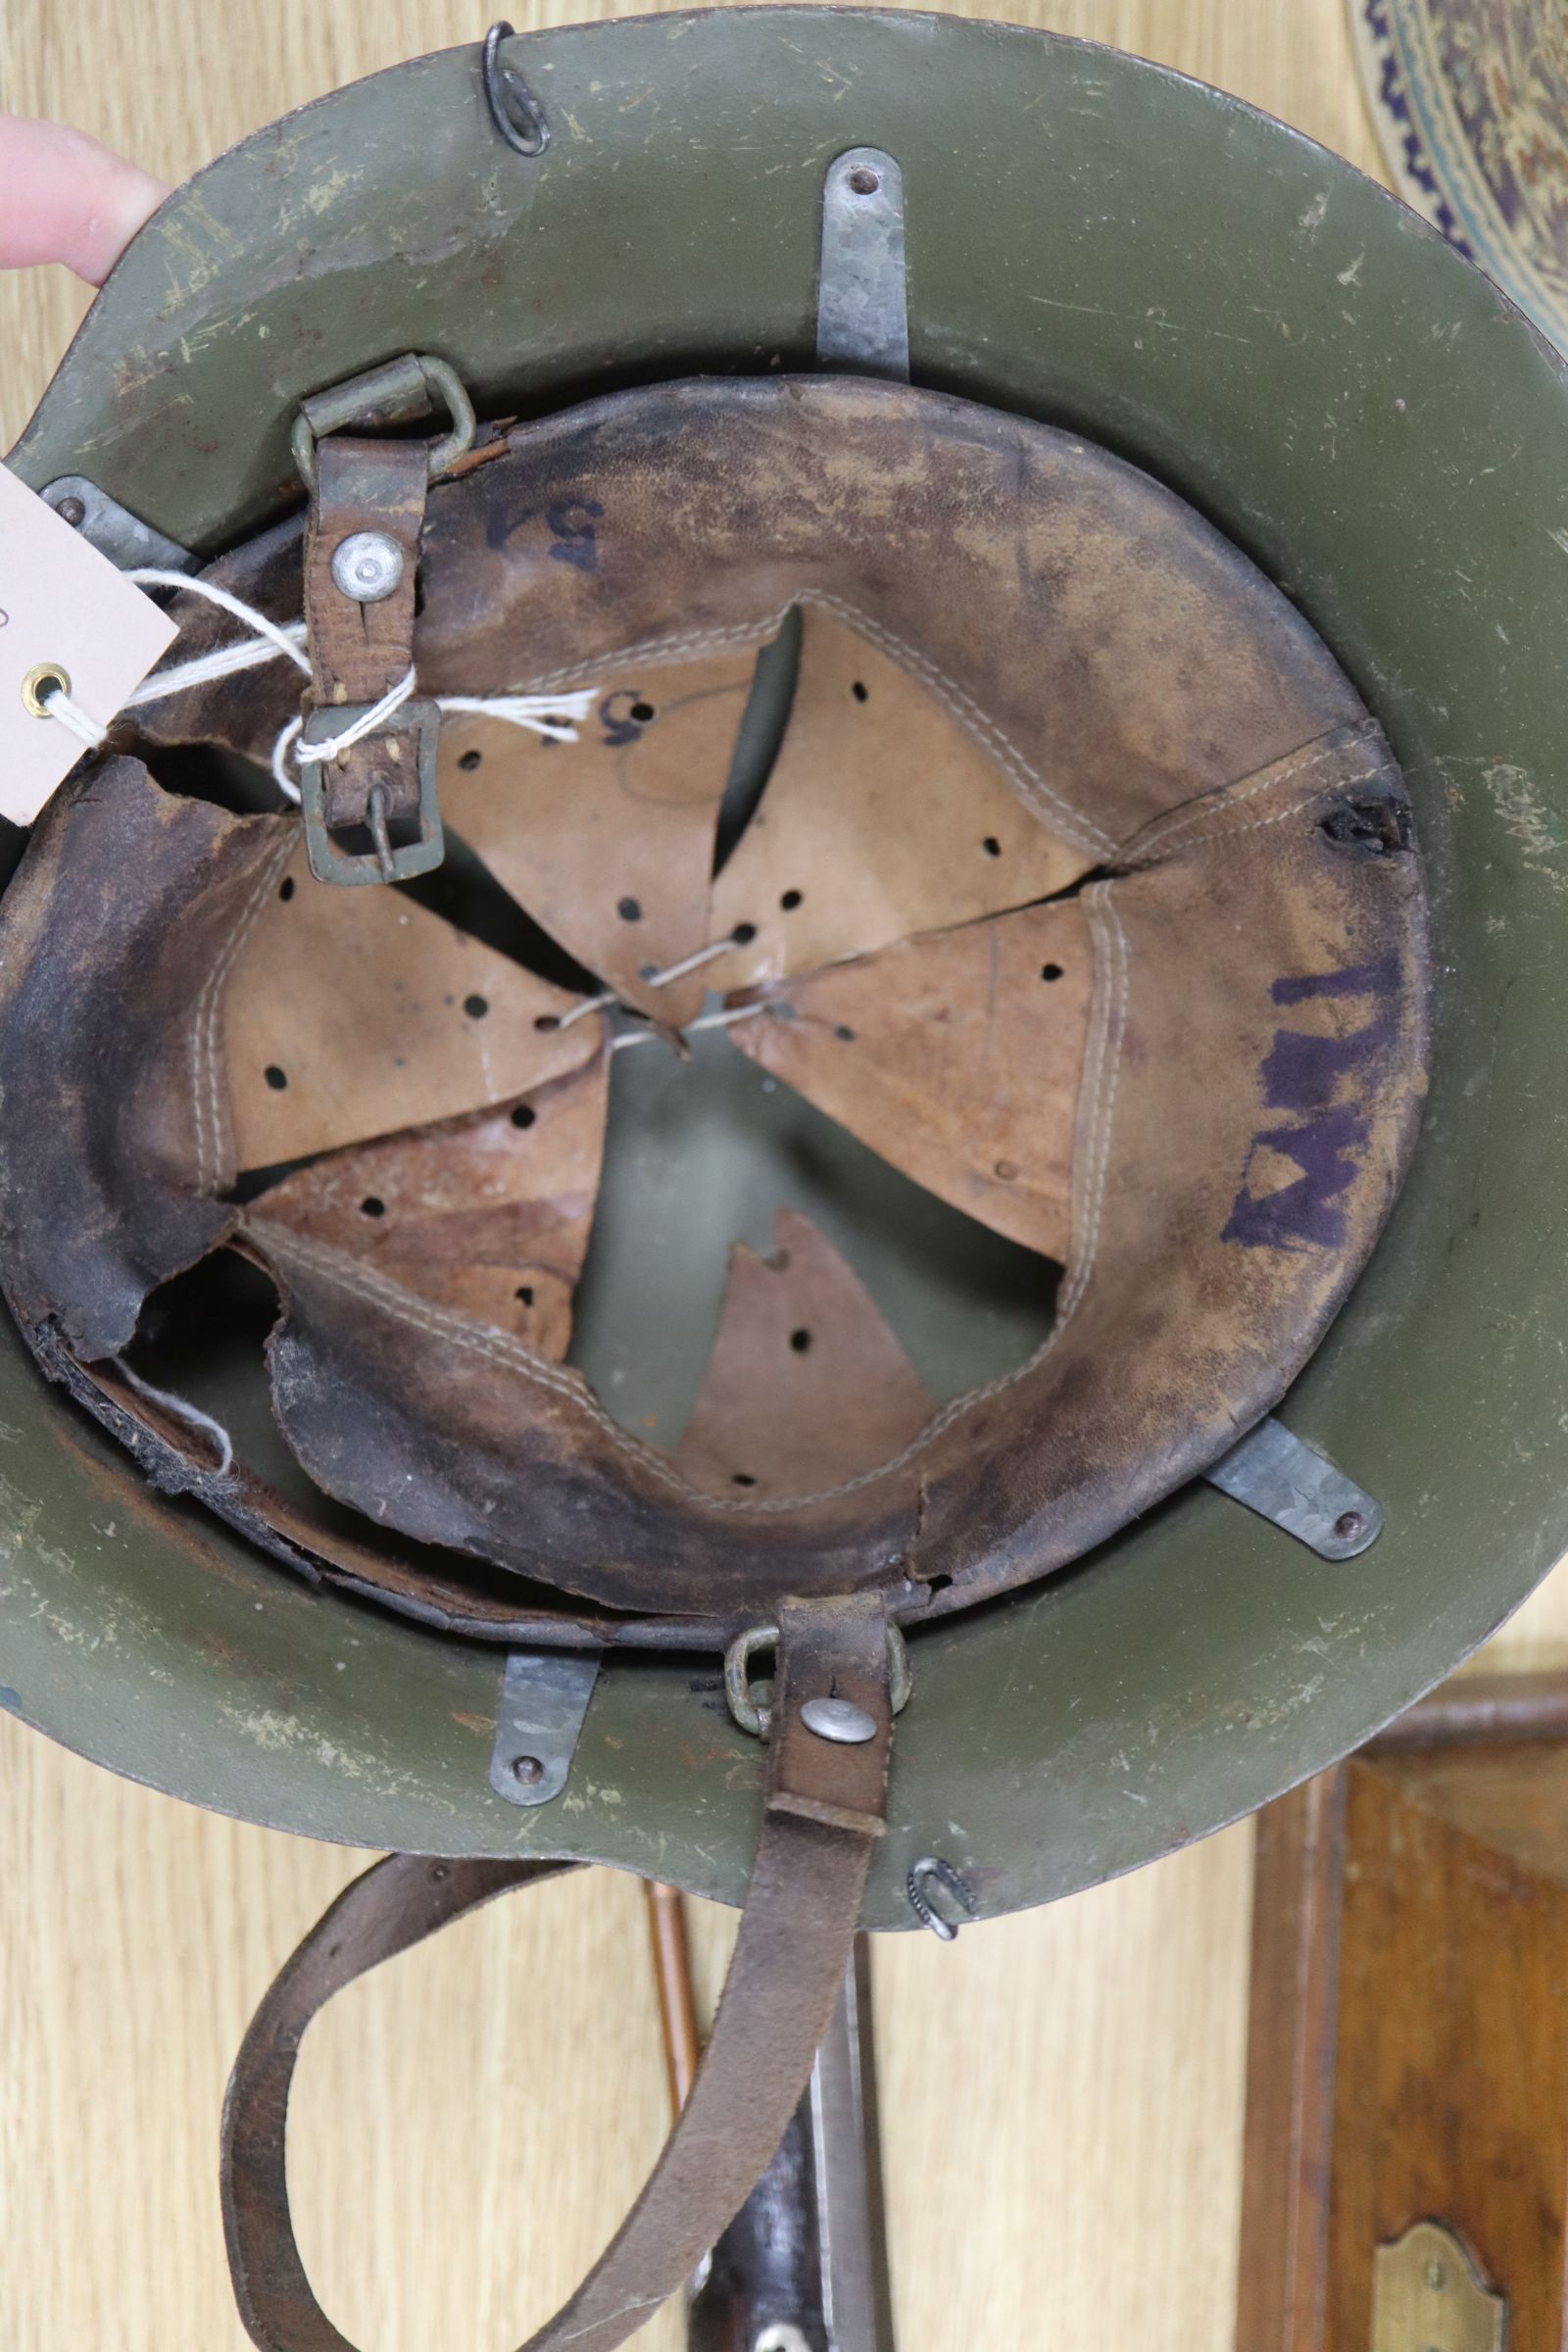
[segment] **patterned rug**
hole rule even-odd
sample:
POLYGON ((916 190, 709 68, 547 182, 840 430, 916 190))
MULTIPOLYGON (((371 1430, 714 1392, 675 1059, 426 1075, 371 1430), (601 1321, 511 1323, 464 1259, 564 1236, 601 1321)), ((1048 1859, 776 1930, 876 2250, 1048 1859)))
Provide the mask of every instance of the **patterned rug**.
POLYGON ((1399 193, 1511 296, 1556 345, 1568 352, 1568 7, 1563 0, 1349 0, 1367 99, 1399 193))

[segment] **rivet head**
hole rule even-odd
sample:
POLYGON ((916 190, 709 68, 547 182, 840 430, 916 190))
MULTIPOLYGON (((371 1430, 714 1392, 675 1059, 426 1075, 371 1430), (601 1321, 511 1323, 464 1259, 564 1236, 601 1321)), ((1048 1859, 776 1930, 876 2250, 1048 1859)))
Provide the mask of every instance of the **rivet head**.
POLYGON ((79 528, 86 518, 86 506, 78 496, 69 495, 56 502, 55 511, 65 522, 74 528, 79 528))
POLYGON ((852 1701, 834 1697, 816 1696, 807 1700, 801 1708, 800 1719, 805 1728, 818 1738, 840 1744, 864 1744, 876 1736, 876 1723, 868 1712, 852 1701))
POLYGON ((385 600, 397 589, 405 568, 404 551, 388 533, 373 530, 351 534, 339 543, 332 556, 331 568, 334 583, 343 594, 358 604, 369 604, 385 600))
POLYGON ((521 1754, 514 1758, 511 1768, 514 1777, 520 1785, 535 1786, 544 1776, 544 1766, 539 1758, 530 1754, 521 1754))
POLYGON ((1340 1514, 1334 1525, 1334 1535, 1343 1542, 1350 1542, 1360 1537, 1365 1531, 1365 1519, 1362 1513, 1352 1508, 1340 1514))

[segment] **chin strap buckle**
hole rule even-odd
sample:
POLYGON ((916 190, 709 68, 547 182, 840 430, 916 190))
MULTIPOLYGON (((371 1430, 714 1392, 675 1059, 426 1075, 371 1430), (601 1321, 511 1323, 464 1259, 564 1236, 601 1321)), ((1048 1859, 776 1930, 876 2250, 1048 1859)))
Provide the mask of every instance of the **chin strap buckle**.
POLYGON ((296 461, 311 497, 305 544, 305 609, 313 677, 296 751, 311 872, 331 884, 391 883, 430 871, 442 862, 444 848, 436 780, 440 714, 435 701, 416 699, 414 637, 416 582, 429 480, 454 463, 472 442, 475 418, 462 385, 444 362, 411 356, 306 401, 293 434, 296 461), (343 428, 384 426, 428 414, 438 392, 452 415, 451 430, 438 443, 360 437, 343 428))
POLYGON ((434 701, 404 700, 397 708, 395 719, 359 738, 351 751, 326 760, 310 758, 312 750, 340 741, 347 730, 374 715, 375 704, 343 704, 314 710, 307 717, 298 744, 301 800, 310 867, 317 880, 343 885, 392 883, 432 870, 444 860, 444 841, 437 790, 437 763, 440 712, 434 701))

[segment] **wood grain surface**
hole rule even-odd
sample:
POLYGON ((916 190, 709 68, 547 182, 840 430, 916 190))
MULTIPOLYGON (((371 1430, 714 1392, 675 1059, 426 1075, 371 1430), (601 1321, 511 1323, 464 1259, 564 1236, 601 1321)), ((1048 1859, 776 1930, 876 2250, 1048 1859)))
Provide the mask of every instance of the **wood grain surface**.
MULTIPOLYGON (((1251 1837, 1243 1827, 1119 1884, 942 1946, 922 1935, 878 1943, 877 1989, 900 2352, 1072 2345, 1088 2352, 1223 2352, 1229 2341, 1239 2197, 1251 1837)), ((0 1718, 0 2346, 16 2352, 238 2352, 244 2338, 229 2306, 214 2175, 219 2103, 229 2058, 264 1984, 359 1858, 210 1818, 111 1779, 0 1718)), ((514 2343, 555 2305, 618 2219, 661 2138, 666 2098, 639 1886, 599 1872, 490 1911, 350 1991, 316 2028, 300 2073, 291 2143, 304 2250, 328 2309, 368 2352, 461 2352, 514 2343)), ((65 117, 174 178, 262 122, 346 79, 483 29, 483 19, 440 0, 275 0, 265 10, 228 0, 6 0, 0 15, 0 99, 9 110, 65 117)), ((994 0, 973 10, 1123 45, 1238 91, 1371 169, 1376 157, 1352 74, 1343 0, 994 0)), ((35 272, 0 284, 0 438, 9 446, 58 360, 84 300, 61 274, 35 272)), ((1490 1652, 1509 1664, 1568 1664, 1568 1591, 1559 1574, 1490 1652)), ((730 1922, 704 1908, 694 1924, 706 1986, 716 1980, 730 1922)), ((615 11, 513 0, 519 27, 615 11)), ((638 2341, 676 2352, 679 2315, 666 2309, 638 2341)))
POLYGON ((1565 2255, 1568 2251, 1568 2022, 1560 1995, 1568 1960, 1568 1892, 1559 1876, 1529 1868, 1459 1827, 1396 1767, 1356 1760, 1346 1769, 1346 1858, 1340 1950, 1325 2332, 1313 2341, 1349 2352, 1369 2341, 1374 2289, 1367 2246, 1393 2242, 1417 2217, 1444 2217, 1461 2237, 1485 2278, 1506 2288, 1511 2352, 1559 2352, 1563 2342, 1565 2255))

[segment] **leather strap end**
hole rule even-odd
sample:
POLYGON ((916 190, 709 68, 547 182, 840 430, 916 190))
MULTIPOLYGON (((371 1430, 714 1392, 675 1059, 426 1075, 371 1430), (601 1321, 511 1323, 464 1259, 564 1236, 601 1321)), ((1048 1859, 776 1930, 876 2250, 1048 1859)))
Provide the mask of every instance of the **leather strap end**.
POLYGON ((874 1592, 826 1601, 785 1600, 778 1612, 779 1651, 770 1728, 766 1802, 769 1808, 874 1838, 884 1832, 893 1721, 888 1628, 881 1596, 874 1592), (871 1737, 851 1744, 812 1731, 805 1713, 812 1699, 846 1702, 871 1722, 871 1737))

